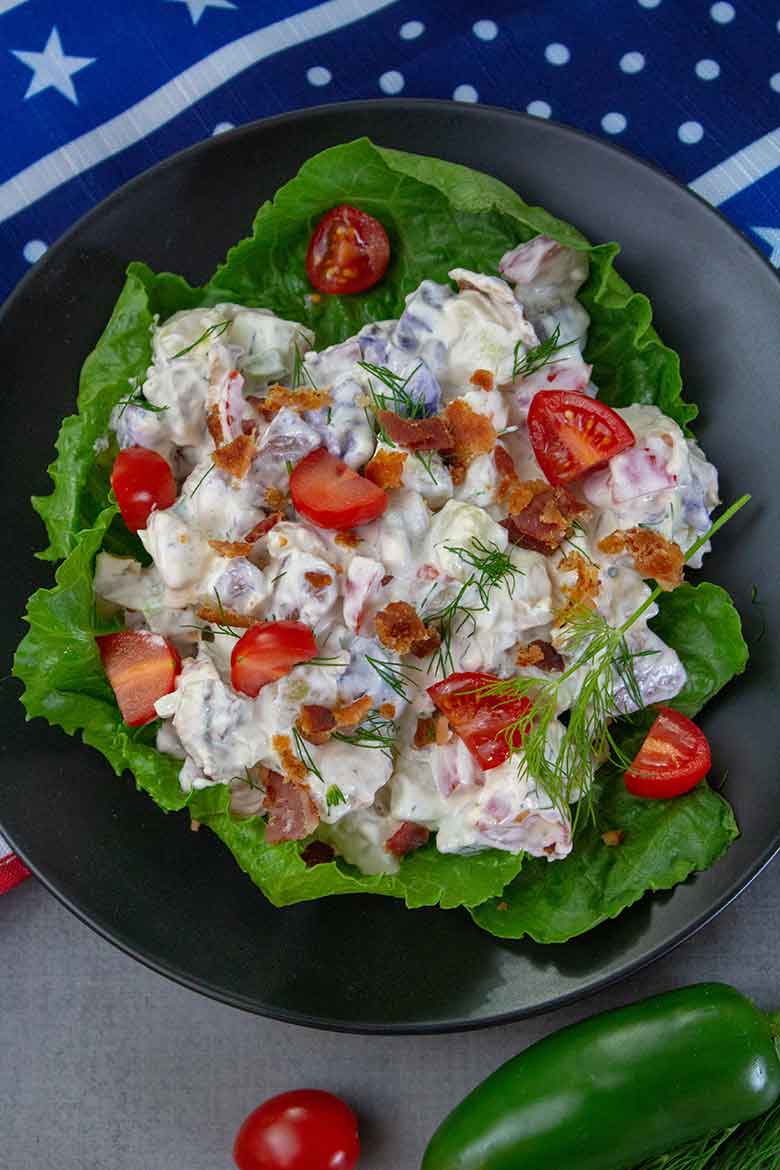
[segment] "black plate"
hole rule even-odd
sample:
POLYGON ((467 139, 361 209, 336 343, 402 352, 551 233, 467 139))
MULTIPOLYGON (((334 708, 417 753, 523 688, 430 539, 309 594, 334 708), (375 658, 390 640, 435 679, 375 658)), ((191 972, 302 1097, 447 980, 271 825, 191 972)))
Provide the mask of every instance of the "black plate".
POLYGON ((659 332, 681 354, 688 396, 703 407, 697 433, 721 473, 724 500, 749 489, 755 503, 728 526, 707 563, 707 576, 731 589, 755 643, 749 673, 708 709, 703 724, 742 828, 742 837, 716 866, 672 892, 646 898, 618 919, 565 946, 499 942, 475 927, 465 912, 407 911, 391 900, 366 897, 335 898, 280 911, 270 907, 215 837, 190 833, 187 814, 164 815, 127 780, 117 780, 102 757, 39 720, 26 727, 15 683, 3 682, 1 818, 4 830, 26 861, 61 900, 105 937, 159 971, 233 1005, 287 1020, 354 1031, 452 1030, 527 1015, 583 996, 651 961, 693 933, 748 884, 780 844, 778 669, 771 630, 779 611, 777 441, 780 430, 780 285, 769 266, 724 219, 669 178, 614 148, 562 126, 500 110, 443 103, 386 101, 321 108, 271 119, 207 141, 156 167, 107 199, 52 248, 15 292, 0 318, 4 483, 2 493, 2 647, 9 657, 23 631, 20 616, 29 591, 50 581, 51 569, 31 557, 44 537, 27 497, 49 490, 45 473, 61 417, 72 411, 80 366, 106 322, 131 258, 204 282, 232 243, 248 232, 256 207, 318 150, 366 133, 381 144, 450 159, 496 175, 529 199, 579 226, 593 241, 618 239, 625 249, 619 267, 626 279, 653 298, 659 332))

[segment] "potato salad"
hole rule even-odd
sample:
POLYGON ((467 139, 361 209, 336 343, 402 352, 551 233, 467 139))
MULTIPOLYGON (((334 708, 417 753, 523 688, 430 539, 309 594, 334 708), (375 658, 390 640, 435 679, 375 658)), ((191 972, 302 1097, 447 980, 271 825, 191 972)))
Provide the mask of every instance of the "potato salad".
MULTIPOLYGON (((158 750, 182 760, 179 779, 183 791, 226 785, 235 817, 264 817, 266 842, 309 841, 304 856, 312 865, 338 855, 368 874, 395 872, 403 856, 431 840, 444 853, 470 853, 488 848, 560 860, 572 850, 571 804, 586 793, 599 762, 598 735, 577 751, 597 707, 605 719, 664 702, 679 694, 686 674, 674 651, 650 627, 652 586, 675 588, 688 553, 711 526, 710 513, 718 502, 717 473, 692 439, 653 404, 612 409, 599 401, 585 357, 589 315, 576 299, 587 276, 587 256, 540 235, 503 255, 497 276, 454 267, 447 284, 425 280, 407 296, 399 319, 367 323, 354 337, 318 351, 314 334, 297 322, 232 302, 178 312, 153 328, 153 363, 113 412, 109 426, 119 448, 111 481, 127 527, 138 533, 148 563, 100 552, 94 589, 103 612, 124 617, 124 629, 103 636, 101 655, 126 723, 140 725, 159 717, 158 750), (592 684, 601 645, 618 646, 592 684), (544 694, 547 714, 541 719, 534 695, 544 694)), ((696 567, 708 546, 705 542, 687 560, 696 567)))

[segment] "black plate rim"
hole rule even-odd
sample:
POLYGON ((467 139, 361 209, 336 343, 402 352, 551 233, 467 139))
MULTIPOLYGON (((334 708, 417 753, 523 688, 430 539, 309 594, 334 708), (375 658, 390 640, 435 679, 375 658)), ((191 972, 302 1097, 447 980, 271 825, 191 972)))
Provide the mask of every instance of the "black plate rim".
MULTIPOLYGON (((231 993, 155 957, 142 946, 125 940, 109 927, 93 920, 77 901, 58 889, 55 877, 47 873, 46 864, 33 861, 0 824, 7 841, 31 872, 76 918, 128 956, 175 983, 237 1009, 284 1022, 331 1032, 373 1035, 430 1035, 469 1031, 513 1022, 556 1010, 589 997, 624 980, 664 956, 695 935, 743 893, 780 852, 780 831, 717 901, 690 923, 637 959, 609 974, 595 977, 577 989, 529 1007, 500 1012, 474 1019, 463 1017, 437 1023, 403 1022, 389 1024, 379 1021, 346 1024, 323 1015, 293 1012, 258 1004, 254 1000, 231 993)), ((728 230, 735 243, 754 260, 758 259, 780 287, 780 274, 769 262, 768 258, 718 209, 658 165, 642 159, 622 147, 553 119, 541 119, 505 107, 482 104, 464 107, 459 102, 431 99, 375 99, 332 103, 290 111, 254 121, 193 144, 159 162, 127 181, 79 218, 53 245, 19 282, 0 307, 0 329, 5 316, 22 300, 79 231, 127 197, 151 175, 161 173, 197 153, 205 153, 220 140, 254 136, 266 126, 305 121, 357 109, 367 112, 380 107, 403 113, 412 108, 468 111, 469 116, 500 115, 526 123, 551 125, 564 137, 587 142, 590 148, 615 157, 643 171, 650 171, 685 194, 728 230)))

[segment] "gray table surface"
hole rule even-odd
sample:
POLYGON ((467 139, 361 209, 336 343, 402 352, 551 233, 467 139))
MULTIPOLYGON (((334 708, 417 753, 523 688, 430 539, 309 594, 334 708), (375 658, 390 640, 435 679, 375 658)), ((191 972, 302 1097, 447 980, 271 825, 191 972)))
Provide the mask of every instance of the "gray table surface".
POLYGON ((232 1137, 245 1114, 268 1095, 295 1087, 318 1086, 343 1095, 360 1114, 364 1151, 359 1170, 416 1170, 427 1136, 450 1107, 499 1063, 549 1031, 589 1014, 685 983, 707 979, 731 981, 765 1007, 780 1006, 776 941, 780 935, 780 866, 765 870, 750 889, 717 919, 671 955, 614 988, 566 1010, 508 1026, 464 1034, 427 1037, 370 1037, 323 1033, 258 1018, 208 1000, 153 973, 90 932, 33 879, 0 899, 0 955, 4 969, 0 990, 0 1166, 18 1170, 230 1170, 232 1137))

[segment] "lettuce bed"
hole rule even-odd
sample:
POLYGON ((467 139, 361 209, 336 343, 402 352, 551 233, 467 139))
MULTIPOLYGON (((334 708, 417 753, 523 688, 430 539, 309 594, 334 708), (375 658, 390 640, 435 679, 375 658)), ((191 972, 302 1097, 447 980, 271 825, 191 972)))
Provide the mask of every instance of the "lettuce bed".
MULTIPOLYGON (((620 775, 607 766, 597 776, 596 822, 581 827, 572 856, 556 864, 524 859, 493 850, 466 858, 438 854, 432 844, 405 859, 397 875, 365 876, 341 860, 307 869, 300 857, 301 843, 266 846, 262 820, 236 821, 228 813, 222 788, 184 795, 177 784, 178 762, 154 750, 155 725, 132 732, 122 722, 95 647, 96 620, 92 585, 94 558, 101 547, 130 553, 140 547, 121 522, 109 490, 111 451, 96 459, 93 443, 104 434, 112 406, 128 392, 128 379, 143 378, 150 359, 150 325, 178 310, 228 300, 268 308, 313 328, 320 348, 350 336, 365 322, 399 316, 405 296, 426 276, 443 282, 454 265, 493 273, 504 250, 541 232, 590 255, 590 277, 580 296, 593 321, 587 353, 603 400, 613 405, 653 402, 685 428, 698 411, 682 399, 678 357, 654 333, 648 299, 632 291, 613 269, 617 244, 591 245, 571 226, 528 204, 496 179, 445 162, 378 148, 365 139, 319 153, 257 213, 252 236, 236 245, 205 287, 192 289, 182 278, 134 262, 105 332, 81 372, 77 414, 63 421, 51 474, 54 490, 32 501, 47 527, 50 544, 41 557, 62 562, 53 589, 39 590, 28 602, 29 631, 17 651, 13 672, 26 684, 22 700, 29 718, 41 716, 102 751, 118 774, 126 769, 166 812, 186 808, 224 841, 240 865, 273 903, 280 906, 325 895, 365 892, 403 898, 408 906, 469 907, 478 925, 502 937, 563 941, 618 913, 648 890, 665 889, 713 863, 738 833, 729 805, 704 783, 687 796, 668 802, 645 802, 627 795, 620 775), (382 284, 364 295, 309 302, 303 261, 312 226, 327 209, 340 202, 353 203, 383 221, 391 239, 392 263, 382 284), (626 833, 619 848, 605 846, 600 833, 619 827, 626 833)), ((683 587, 663 597, 654 628, 680 653, 690 680, 674 704, 691 715, 746 665, 747 653, 736 611, 725 591, 708 583, 683 587)))

